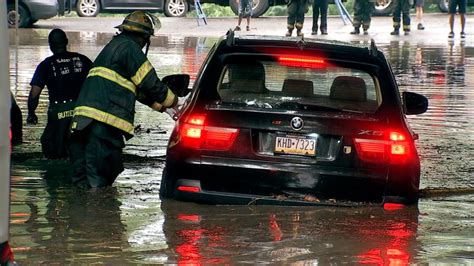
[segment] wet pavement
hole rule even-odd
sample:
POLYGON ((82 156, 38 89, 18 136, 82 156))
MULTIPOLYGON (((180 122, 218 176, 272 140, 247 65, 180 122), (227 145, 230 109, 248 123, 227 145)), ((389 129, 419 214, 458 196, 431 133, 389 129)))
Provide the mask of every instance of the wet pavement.
MULTIPOLYGON (((24 125, 24 143, 14 147, 12 156, 11 241, 17 261, 22 265, 51 264, 202 264, 371 264, 470 264, 474 263, 474 165, 474 53, 473 34, 464 43, 456 39, 451 42, 433 32, 422 32, 425 37, 413 36, 391 37, 374 27, 378 46, 390 60, 401 89, 421 93, 428 97, 431 104, 427 113, 409 117, 409 122, 420 137, 417 143, 422 165, 421 181, 422 195, 418 205, 398 210, 387 210, 371 206, 353 208, 249 206, 209 206, 170 201, 160 202, 158 194, 168 137, 174 122, 166 115, 155 112, 137 104, 137 133, 125 149, 125 170, 111 189, 81 190, 72 187, 69 180, 70 169, 68 161, 46 161, 40 153, 39 138, 46 121, 47 89, 43 92, 37 113, 40 122, 37 126, 24 125)), ((193 80, 208 51, 219 35, 208 36, 159 34, 153 41, 149 56, 160 77, 174 73, 189 73, 193 80)), ((50 53, 47 43, 48 30, 54 25, 70 21, 60 19, 40 21, 36 29, 19 30, 18 38, 11 34, 11 86, 26 119, 26 102, 31 78, 37 64, 50 53)), ((80 31, 69 28, 70 50, 81 52, 93 59, 112 36, 114 32, 80 31)), ((335 34, 330 33, 327 38, 366 43, 368 37, 335 34)), ((234 19, 223 20, 222 25, 233 25, 234 19)), ((165 20, 162 32, 169 31, 165 20)), ((270 28, 265 33, 271 33, 276 29, 270 28)))

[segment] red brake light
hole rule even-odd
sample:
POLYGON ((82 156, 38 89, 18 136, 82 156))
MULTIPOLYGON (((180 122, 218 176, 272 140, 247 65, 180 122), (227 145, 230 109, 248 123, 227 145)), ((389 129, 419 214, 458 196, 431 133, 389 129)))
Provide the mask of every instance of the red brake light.
POLYGON ((356 149, 360 158, 365 161, 372 162, 385 162, 389 159, 392 164, 400 163, 404 163, 409 161, 411 153, 411 147, 410 143, 406 139, 406 135, 392 130, 389 134, 389 140, 371 139, 364 139, 358 138, 354 139, 356 149))
POLYGON ((323 59, 314 57, 303 56, 299 56, 295 55, 296 56, 279 56, 278 59, 281 65, 297 67, 316 68, 322 68, 326 66, 326 62, 323 59))
POLYGON ((182 131, 181 135, 184 146, 191 148, 197 149, 214 150, 228 150, 232 145, 240 130, 234 128, 230 128, 207 126, 205 124, 206 117, 203 115, 191 115, 186 121, 182 127, 182 131))
POLYGON ((193 192, 195 193, 200 192, 200 188, 199 187, 191 186, 179 186, 178 185, 177 190, 182 191, 189 192, 193 192))
POLYGON ((384 203, 383 206, 384 210, 391 211, 399 210, 404 208, 405 206, 406 205, 395 203, 384 203))

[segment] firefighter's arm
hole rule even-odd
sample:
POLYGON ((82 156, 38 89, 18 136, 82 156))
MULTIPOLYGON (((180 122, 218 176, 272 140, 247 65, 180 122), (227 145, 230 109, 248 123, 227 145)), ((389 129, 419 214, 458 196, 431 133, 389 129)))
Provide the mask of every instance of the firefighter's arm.
POLYGON ((178 97, 173 93, 171 89, 169 89, 167 85, 162 82, 156 77, 156 82, 153 84, 151 89, 146 89, 147 87, 145 86, 138 89, 137 100, 142 103, 157 111, 163 112, 168 108, 174 108, 178 103, 178 97))
POLYGON ((37 124, 38 120, 37 115, 36 117, 35 111, 39 103, 39 99, 42 89, 42 88, 36 85, 32 85, 29 95, 28 100, 28 114, 26 122, 29 124, 37 124))
POLYGON ((143 75, 139 78, 131 78, 137 86, 137 98, 140 102, 145 104, 155 110, 163 112, 167 108, 172 108, 176 106, 178 101, 178 98, 168 86, 159 79, 155 71, 150 62, 147 59, 142 65, 138 71, 143 75))
POLYGON ((158 78, 154 68, 141 50, 137 50, 133 45, 128 51, 126 58, 122 58, 122 60, 126 60, 126 66, 131 77, 131 81, 136 85, 137 91, 137 99, 138 101, 147 105, 155 110, 163 112, 167 108, 171 108, 176 106, 178 100, 174 93, 158 78))

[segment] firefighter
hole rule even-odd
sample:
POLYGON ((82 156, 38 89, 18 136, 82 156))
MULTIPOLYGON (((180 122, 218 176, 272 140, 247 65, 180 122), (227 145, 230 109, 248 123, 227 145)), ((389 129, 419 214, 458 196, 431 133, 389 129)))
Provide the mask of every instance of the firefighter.
POLYGON ((354 19, 353 23, 354 29, 350 34, 359 34, 360 32, 360 26, 362 25, 364 35, 368 35, 368 30, 370 27, 371 19, 373 12, 375 8, 375 1, 373 0, 355 0, 354 3, 354 19))
POLYGON ((122 161, 122 150, 125 146, 124 139, 130 139, 134 133, 134 117, 136 100, 148 106, 157 111, 171 113, 173 107, 177 106, 178 98, 157 76, 154 68, 147 58, 147 54, 151 36, 154 35, 155 28, 161 27, 160 21, 154 16, 144 11, 135 11, 126 16, 122 23, 116 27, 120 31, 103 49, 97 57, 83 86, 77 102, 71 127, 71 136, 70 157, 73 167, 72 182, 80 187, 91 188, 110 186, 124 169, 122 161), (146 51, 141 50, 146 46, 146 51))
POLYGON ((37 67, 30 83, 31 87, 28 99, 28 107, 27 124, 37 124, 38 120, 35 111, 39 103, 40 94, 45 86, 48 88, 49 100, 49 104, 47 114, 47 122, 40 140, 44 156, 49 159, 62 159, 67 158, 69 129, 75 102, 79 94, 82 85, 92 65, 92 61, 84 55, 77 53, 67 51, 68 38, 63 30, 59 29, 53 29, 49 34, 48 39, 50 50, 54 54, 42 61, 37 67))
POLYGON ((410 9, 413 4, 413 0, 394 0, 395 8, 393 12, 393 24, 394 30, 389 34, 394 35, 398 35, 400 34, 399 30, 401 25, 401 16, 403 20, 403 30, 405 35, 409 35, 410 29, 410 9))
POLYGON ((287 20, 287 28, 288 30, 286 34, 287 37, 291 36, 294 29, 295 27, 297 30, 296 36, 303 36, 302 30, 304 22, 304 16, 307 11, 308 11, 309 7, 309 5, 308 0, 289 0, 287 6, 288 17, 287 20))

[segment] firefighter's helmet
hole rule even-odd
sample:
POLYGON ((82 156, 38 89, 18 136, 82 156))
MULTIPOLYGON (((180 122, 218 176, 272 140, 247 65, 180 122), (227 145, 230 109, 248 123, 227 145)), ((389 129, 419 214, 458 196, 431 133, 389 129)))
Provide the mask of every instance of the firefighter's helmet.
POLYGON ((157 17, 147 12, 141 11, 134 11, 125 17, 125 18, 121 25, 116 26, 120 31, 124 31, 140 33, 149 36, 154 35, 154 31, 161 28, 161 23, 157 17))

